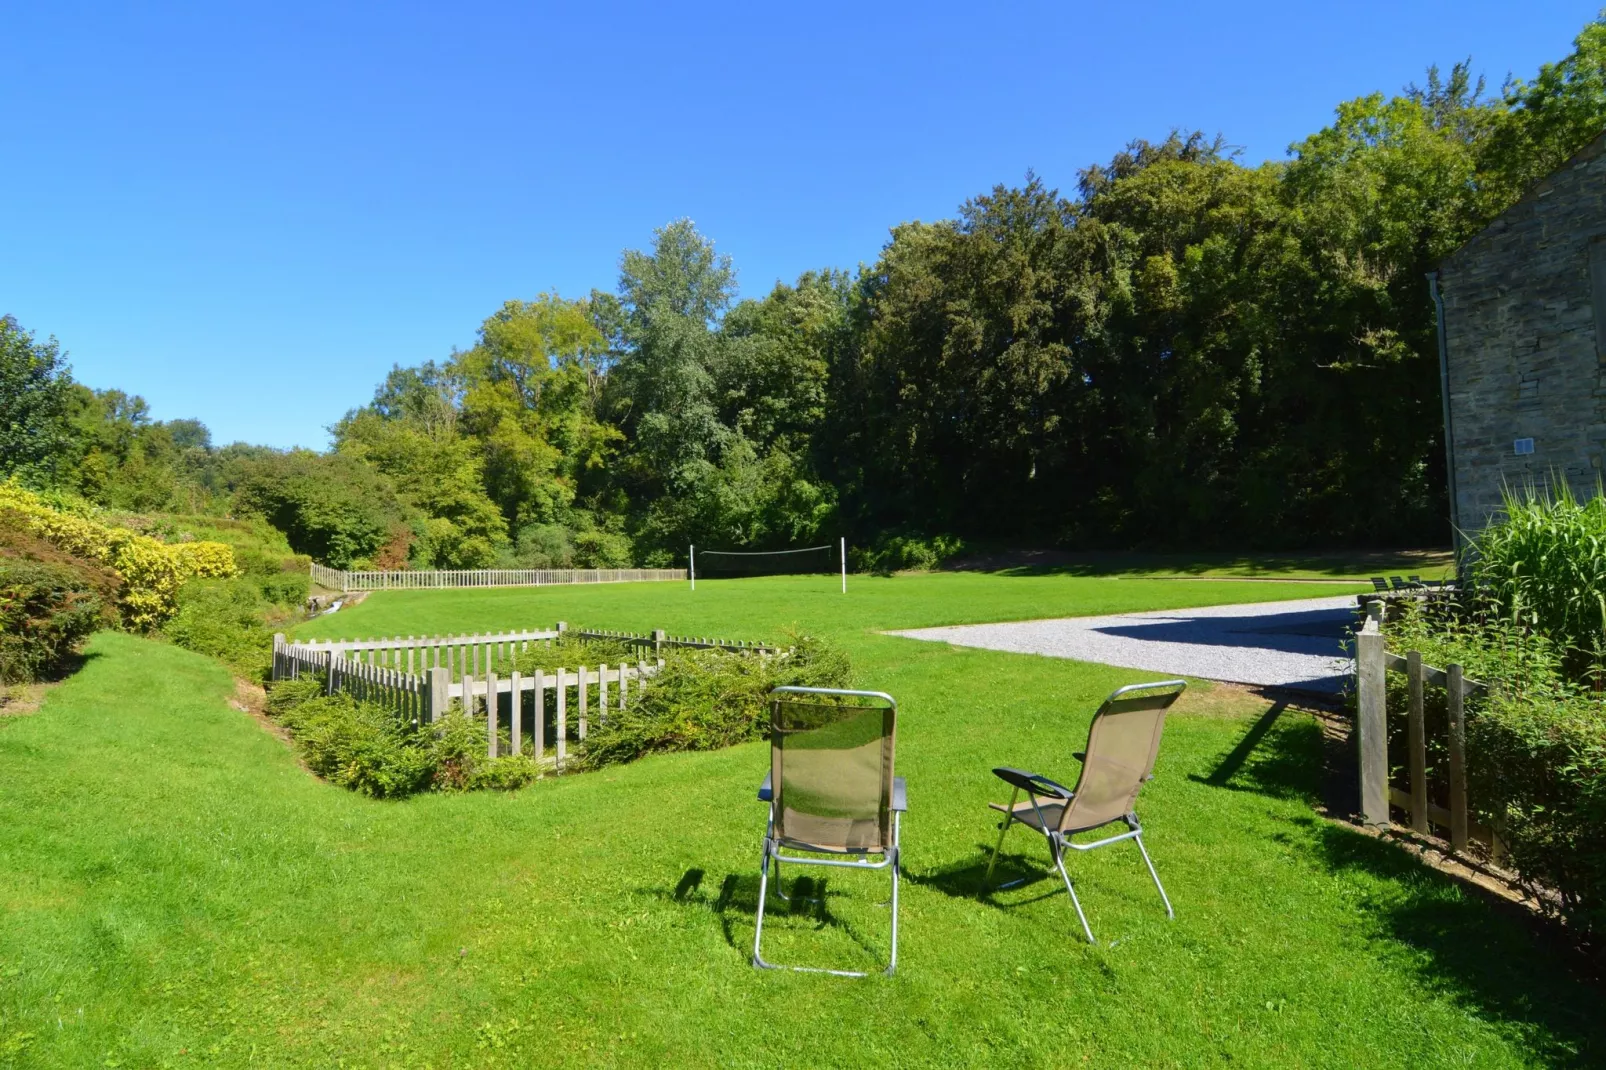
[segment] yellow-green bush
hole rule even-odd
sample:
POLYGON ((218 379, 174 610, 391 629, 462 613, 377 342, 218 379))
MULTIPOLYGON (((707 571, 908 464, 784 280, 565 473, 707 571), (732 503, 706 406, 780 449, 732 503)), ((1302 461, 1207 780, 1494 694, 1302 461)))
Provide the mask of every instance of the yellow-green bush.
POLYGON ((171 546, 121 527, 102 523, 92 517, 52 506, 38 495, 13 482, 0 483, 0 508, 15 513, 32 533, 64 551, 99 562, 117 572, 124 582, 118 598, 122 621, 132 628, 147 629, 159 625, 175 612, 177 592, 186 580, 196 577, 232 577, 238 573, 231 548, 220 543, 194 542, 171 546))

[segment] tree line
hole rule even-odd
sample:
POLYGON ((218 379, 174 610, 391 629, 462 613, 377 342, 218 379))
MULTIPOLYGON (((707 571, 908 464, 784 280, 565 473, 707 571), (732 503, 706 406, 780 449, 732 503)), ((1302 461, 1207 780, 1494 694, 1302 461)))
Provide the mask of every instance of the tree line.
POLYGON ((1464 61, 1392 96, 1376 94, 1341 103, 1331 124, 1292 146, 1287 160, 1247 166, 1222 138, 1178 130, 1087 168, 1065 195, 1032 176, 967 200, 952 220, 901 224, 869 266, 809 272, 756 298, 738 300, 734 265, 686 219, 657 230, 649 248, 624 252, 616 291, 508 301, 482 322, 472 348, 389 373, 370 401, 340 419, 327 452, 214 445, 198 420, 152 421, 141 398, 73 383, 54 339, 42 342, 11 319, 0 320, 0 470, 122 510, 259 514, 285 531, 296 549, 341 567, 602 566, 679 561, 687 543, 767 550, 835 536, 883 550, 941 536, 1012 545, 1246 547, 1444 543, 1448 538, 1435 325, 1424 274, 1606 127, 1606 18, 1586 25, 1570 55, 1492 93, 1464 61))

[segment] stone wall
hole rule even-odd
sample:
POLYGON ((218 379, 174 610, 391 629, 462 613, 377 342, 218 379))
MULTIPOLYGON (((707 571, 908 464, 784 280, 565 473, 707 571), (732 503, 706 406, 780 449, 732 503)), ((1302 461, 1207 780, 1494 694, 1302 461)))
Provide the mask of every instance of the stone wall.
POLYGON ((1606 435, 1606 315, 1595 294, 1606 293, 1606 135, 1601 136, 1440 265, 1440 285, 1444 302, 1457 515, 1462 530, 1477 531, 1499 510, 1504 486, 1544 485, 1553 475, 1565 478, 1580 494, 1591 494, 1601 477, 1606 435), (1532 438, 1533 453, 1517 455, 1515 441, 1532 438))

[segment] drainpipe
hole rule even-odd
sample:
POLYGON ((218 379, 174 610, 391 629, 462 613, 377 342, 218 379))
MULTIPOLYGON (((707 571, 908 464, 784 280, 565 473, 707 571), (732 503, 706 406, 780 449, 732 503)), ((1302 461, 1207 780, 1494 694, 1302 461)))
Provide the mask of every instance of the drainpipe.
POLYGON ((1458 549, 1462 541, 1461 526, 1459 522, 1456 473, 1448 368, 1447 343, 1444 303, 1439 286, 1438 272, 1434 271, 1426 274, 1436 311, 1436 326, 1446 460, 1447 487, 1449 499, 1452 546, 1458 549))

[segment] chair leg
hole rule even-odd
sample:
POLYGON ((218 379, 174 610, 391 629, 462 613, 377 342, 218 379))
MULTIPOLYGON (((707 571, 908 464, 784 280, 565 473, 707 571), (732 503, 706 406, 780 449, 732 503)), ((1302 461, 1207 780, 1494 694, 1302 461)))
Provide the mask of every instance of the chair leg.
POLYGON ((761 877, 756 918, 755 937, 752 962, 755 967, 769 967, 761 956, 760 949, 767 894, 767 887, 770 865, 770 848, 769 839, 766 835, 761 867, 761 877))
POLYGON ((1096 942, 1077 896, 1072 882, 1063 864, 1063 853, 1056 842, 1051 839, 1050 844, 1051 856, 1061 875, 1076 911, 1089 944, 1096 942))
POLYGON ((1139 834, 1133 837, 1138 846, 1164 904, 1169 918, 1175 918, 1174 911, 1154 866, 1139 834))
POLYGON ((1000 827, 1000 834, 993 850, 983 881, 984 887, 989 883, 1006 834, 1013 820, 1013 808, 1018 798, 1019 788, 1013 790, 1009 808, 1004 821, 1000 827))
POLYGON ((891 950, 888 967, 885 972, 888 977, 894 973, 897 963, 898 935, 898 905, 901 858, 899 843, 899 831, 900 815, 895 813, 893 821, 893 837, 891 863, 890 862, 892 888, 891 909, 891 950))

